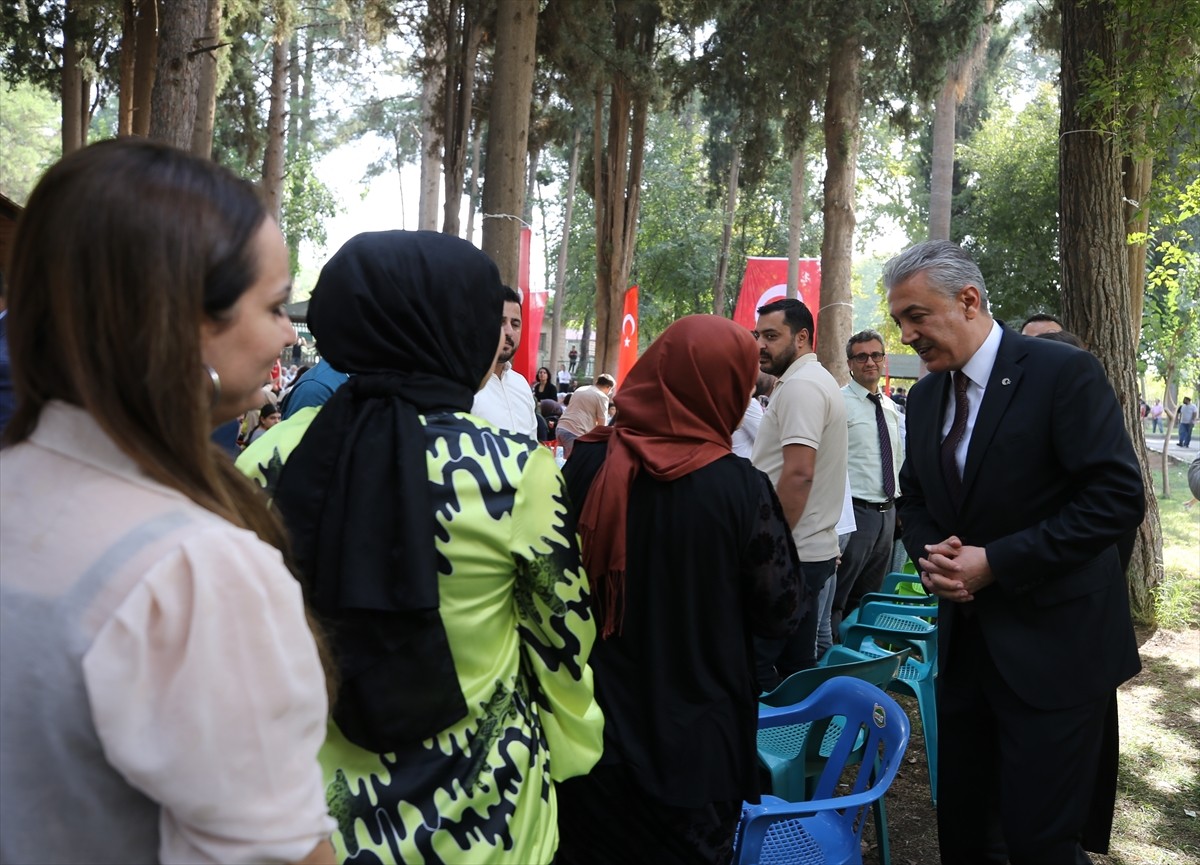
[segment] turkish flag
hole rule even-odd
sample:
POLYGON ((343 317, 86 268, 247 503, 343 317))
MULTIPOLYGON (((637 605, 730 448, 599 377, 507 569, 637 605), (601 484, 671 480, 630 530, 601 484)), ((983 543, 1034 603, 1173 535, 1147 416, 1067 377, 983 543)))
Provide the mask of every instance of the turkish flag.
POLYGON ((518 292, 521 297, 522 319, 522 334, 521 343, 511 361, 512 369, 531 383, 536 379, 538 348, 546 301, 547 291, 532 291, 530 287, 530 259, 531 229, 522 228, 520 236, 518 282, 518 292))
MULTIPOLYGON (((787 269, 788 259, 784 257, 748 257, 733 320, 753 331, 756 327, 758 308, 771 302, 787 297, 787 269)), ((799 296, 816 319, 820 308, 820 258, 800 258, 799 263, 799 277, 798 290, 799 296)))
POLYGON ((638 285, 629 288, 625 294, 623 315, 621 327, 621 342, 619 348, 616 382, 619 387, 624 377, 637 361, 638 355, 638 285))

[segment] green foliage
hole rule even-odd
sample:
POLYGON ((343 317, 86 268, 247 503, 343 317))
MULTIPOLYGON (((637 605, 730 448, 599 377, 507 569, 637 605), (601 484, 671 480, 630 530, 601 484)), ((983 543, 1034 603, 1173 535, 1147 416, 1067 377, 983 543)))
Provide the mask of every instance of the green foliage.
POLYGON ((327 242, 325 220, 338 214, 339 208, 335 194, 315 175, 310 157, 303 156, 294 159, 288 163, 282 212, 281 227, 288 244, 291 262, 291 273, 299 271, 298 253, 302 243, 310 243, 320 248, 327 242))
POLYGON ((1195 382, 1200 375, 1200 246, 1196 243, 1200 232, 1200 177, 1193 176, 1190 182, 1181 189, 1166 188, 1162 194, 1165 211, 1152 226, 1149 234, 1131 236, 1131 242, 1145 242, 1150 246, 1143 317, 1141 356, 1161 377, 1179 382, 1195 382))
POLYGON ((961 214, 952 226, 952 235, 976 258, 985 277, 993 313, 1011 323, 1017 323, 1035 312, 1059 310, 1059 290, 1057 144, 1058 115, 1057 96, 1049 86, 1043 86, 1033 100, 1019 113, 1007 106, 997 109, 961 151, 961 161, 968 180, 961 214))
POLYGON ((61 154, 60 128, 61 116, 57 102, 41 88, 31 83, 23 82, 12 86, 0 85, 0 151, 3 155, 0 165, 0 192, 19 204, 23 204, 40 176, 61 154))

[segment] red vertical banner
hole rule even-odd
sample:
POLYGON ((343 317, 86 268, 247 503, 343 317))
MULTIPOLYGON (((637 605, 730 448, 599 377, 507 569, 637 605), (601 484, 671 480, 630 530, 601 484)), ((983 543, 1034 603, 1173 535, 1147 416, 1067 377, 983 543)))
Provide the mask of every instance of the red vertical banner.
POLYGON ((532 383, 536 378, 536 374, 539 342, 544 315, 546 297, 547 291, 532 291, 530 285, 530 251, 532 231, 528 228, 522 228, 520 236, 518 276, 518 292, 521 296, 522 318, 522 332, 521 343, 512 360, 512 368, 532 383))
MULTIPOLYGON (((751 330, 755 330, 758 308, 771 302, 787 297, 787 257, 748 257, 733 320, 751 330)), ((820 260, 816 258, 800 258, 799 263, 798 295, 816 319, 820 309, 820 260)))
POLYGON ((616 373, 616 383, 619 388, 624 377, 637 361, 638 355, 638 286, 634 285, 625 292, 623 314, 621 328, 621 340, 618 356, 618 367, 616 373))

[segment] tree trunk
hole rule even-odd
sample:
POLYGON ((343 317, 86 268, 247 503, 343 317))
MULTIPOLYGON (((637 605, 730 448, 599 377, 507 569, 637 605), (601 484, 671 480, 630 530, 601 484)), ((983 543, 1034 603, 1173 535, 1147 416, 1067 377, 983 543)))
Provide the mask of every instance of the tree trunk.
POLYGON ((78 11, 78 0, 67 0, 64 12, 61 82, 61 107, 62 125, 61 130, 62 152, 64 156, 83 147, 83 133, 81 119, 83 92, 83 78, 80 63, 82 58, 77 33, 79 28, 78 11))
POLYGON ((122 0, 122 33, 119 68, 118 103, 118 135, 131 135, 133 131, 132 126, 135 69, 136 61, 137 14, 134 0, 122 0))
MULTIPOLYGON (((1153 159, 1149 156, 1134 158, 1127 155, 1123 160, 1122 172, 1124 189, 1126 228, 1127 233, 1147 234, 1149 228, 1150 212, 1147 200, 1151 184, 1153 159)), ((1140 343, 1143 303, 1146 274, 1146 242, 1127 244, 1126 249, 1130 304, 1130 323, 1135 344, 1140 343)), ((1135 131, 1136 146, 1144 143, 1144 126, 1135 131)))
POLYGON ((495 259, 505 284, 517 286, 522 215, 525 211, 528 143, 532 89, 536 59, 537 5, 524 0, 497 0, 496 33, 493 64, 494 70, 488 125, 488 142, 482 198, 483 220, 481 248, 495 259))
POLYGON ((797 144, 791 158, 790 193, 790 204, 788 222, 788 242, 787 297, 792 298, 799 298, 799 254, 805 215, 805 190, 806 148, 803 138, 797 144))
POLYGON ((471 119, 476 63, 482 32, 472 0, 451 0, 446 32, 446 76, 443 91, 444 147, 442 164, 445 195, 442 232, 458 236, 461 222, 460 211, 464 185, 467 148, 471 119))
POLYGON ((158 0, 136 0, 136 59, 135 63, 132 112, 132 134, 144 137, 150 135, 152 96, 157 75, 159 34, 158 25, 158 0))
MULTIPOLYGON (((580 378, 584 377, 589 364, 592 330, 591 311, 585 313, 584 319, 581 326, 576 372, 572 374, 572 378, 580 378)), ((599 367, 593 364, 593 370, 600 371, 599 367)))
MULTIPOLYGON (((731 245, 733 222, 737 204, 738 179, 741 153, 739 146, 735 143, 732 151, 727 186, 727 190, 723 220, 722 239, 719 252, 713 299, 713 314, 720 316, 727 316, 725 294, 729 255, 731 245)), ((737 131, 735 127, 735 140, 737 131)))
MULTIPOLYGON (((621 338, 620 330, 636 238, 648 108, 647 98, 629 68, 615 68, 609 81, 607 142, 601 132, 604 104, 604 83, 595 90, 595 133, 594 137, 596 244, 597 265, 595 311, 596 346, 594 371, 615 373, 621 338)), ((650 62, 654 55, 658 7, 638 4, 635 0, 616 0, 614 15, 614 45, 617 56, 638 58, 639 62, 650 62)))
POLYGON ((300 153, 300 109, 302 68, 300 58, 300 45, 298 32, 293 29, 288 46, 288 99, 285 146, 285 154, 289 163, 300 153))
MULTIPOLYGON (((1064 0, 1062 30, 1062 94, 1059 144, 1060 168, 1060 234, 1064 315, 1066 326, 1080 337, 1100 359, 1125 413, 1126 425, 1144 477, 1150 478, 1136 378, 1136 347, 1130 327, 1112 327, 1112 322, 1128 321, 1131 314, 1122 197, 1121 156, 1114 136, 1096 130, 1106 128, 1113 118, 1098 117, 1084 107, 1087 79, 1099 74, 1104 81, 1115 63, 1115 0, 1064 0)), ((1147 516, 1139 530, 1128 574, 1131 608, 1135 619, 1144 623, 1154 620, 1153 589, 1162 576, 1161 532, 1156 498, 1149 483, 1146 489, 1147 516)))
POLYGON ((984 60, 991 32, 991 17, 994 7, 994 0, 978 0, 984 16, 975 33, 972 41, 948 67, 942 89, 936 99, 933 126, 932 157, 929 210, 929 239, 950 240, 950 231, 955 155, 957 108, 972 85, 977 70, 984 60))
POLYGON ((267 124, 262 186, 264 202, 268 211, 278 222, 281 218, 285 169, 284 162, 286 123, 285 125, 285 108, 288 56, 287 40, 282 33, 276 33, 272 55, 272 73, 269 94, 270 103, 267 124))
POLYGON ((151 101, 150 137, 184 149, 191 148, 197 113, 200 69, 200 60, 195 50, 201 41, 208 13, 208 0, 174 0, 161 6, 159 20, 158 66, 151 101))
POLYGON ((541 149, 540 145, 535 143, 529 147, 526 175, 527 176, 526 189, 522 219, 532 226, 533 220, 534 200, 538 200, 538 184, 537 180, 541 149))
POLYGON ((579 170, 579 161, 581 138, 581 129, 577 126, 575 130, 570 158, 568 182, 564 206, 563 230, 559 251, 556 274, 549 364, 554 372, 557 364, 567 362, 563 351, 562 323, 567 291, 566 273, 568 261, 568 249, 579 170))
POLYGON ((418 225, 418 230, 436 230, 439 199, 439 185, 441 138, 437 130, 438 94, 444 79, 444 55, 439 45, 425 46, 428 53, 422 76, 422 86, 420 99, 421 131, 420 187, 418 225))
POLYGON ((854 209, 856 164, 859 142, 859 111, 862 98, 859 76, 862 52, 857 34, 844 36, 832 46, 830 58, 830 70, 824 116, 824 129, 827 167, 824 192, 824 234, 821 253, 821 310, 812 310, 818 329, 817 355, 821 363, 842 386, 849 381, 843 347, 851 332, 853 310, 851 300, 852 248, 856 221, 854 209))
POLYGON ((465 238, 470 242, 474 242, 474 233, 475 221, 478 210, 480 187, 479 179, 480 175, 481 150, 483 135, 483 120, 477 120, 473 127, 471 147, 471 174, 470 187, 468 191, 468 214, 465 238))
POLYGON ((949 240, 957 106, 958 100, 956 94, 958 83, 949 73, 935 102, 933 126, 932 155, 929 208, 929 240, 949 240))
POLYGON ((222 0, 209 0, 205 24, 200 43, 201 52, 197 57, 200 68, 196 119, 193 131, 191 153, 204 158, 211 158, 215 117, 217 73, 217 52, 221 36, 222 0))
POLYGON ((314 41, 315 26, 305 27, 304 56, 302 70, 300 100, 298 112, 299 140, 301 153, 310 154, 315 134, 312 118, 314 67, 315 60, 314 41))

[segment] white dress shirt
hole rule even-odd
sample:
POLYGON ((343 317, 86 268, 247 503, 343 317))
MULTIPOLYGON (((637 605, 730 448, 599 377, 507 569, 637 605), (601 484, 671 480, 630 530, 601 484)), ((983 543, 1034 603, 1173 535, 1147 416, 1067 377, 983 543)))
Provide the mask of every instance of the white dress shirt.
MULTIPOLYGON (((966 458, 970 442, 987 384, 996 360, 1003 330, 997 322, 993 321, 991 330, 977 351, 963 367, 961 373, 965 374, 969 381, 966 391, 969 408, 966 430, 955 451, 955 457, 960 476, 964 475, 966 458)), ((952 384, 948 393, 942 428, 942 441, 948 435, 953 424, 955 409, 954 389, 952 384)))
POLYGON ((530 383, 522 376, 512 370, 510 365, 506 365, 503 375, 499 376, 493 371, 483 388, 476 393, 471 413, 486 420, 507 431, 524 434, 536 439, 537 427, 534 402, 530 383))

